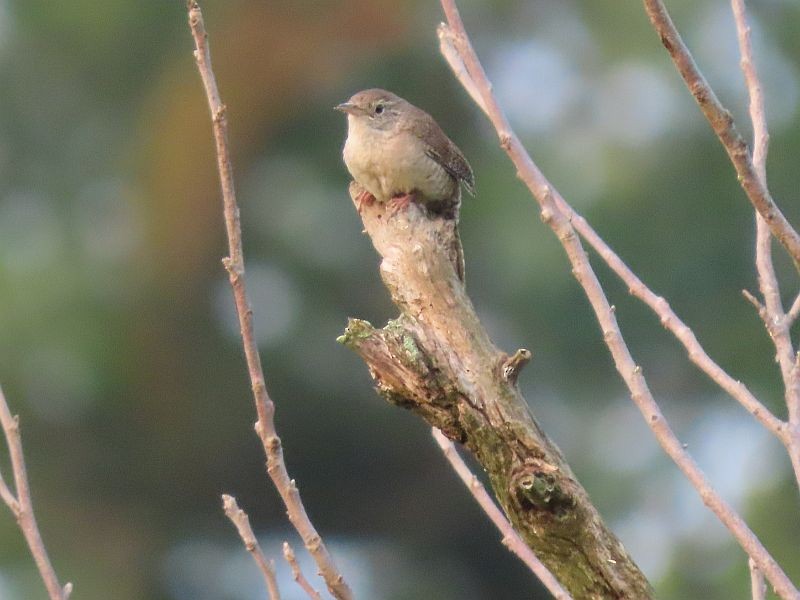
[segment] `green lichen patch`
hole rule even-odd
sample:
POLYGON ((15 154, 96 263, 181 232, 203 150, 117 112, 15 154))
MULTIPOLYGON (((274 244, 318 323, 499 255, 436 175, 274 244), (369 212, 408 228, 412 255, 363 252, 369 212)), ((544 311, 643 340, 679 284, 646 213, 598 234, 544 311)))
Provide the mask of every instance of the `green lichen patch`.
POLYGON ((370 337, 375 332, 375 328, 366 320, 350 318, 343 334, 335 339, 337 342, 347 347, 357 347, 361 341, 370 337))

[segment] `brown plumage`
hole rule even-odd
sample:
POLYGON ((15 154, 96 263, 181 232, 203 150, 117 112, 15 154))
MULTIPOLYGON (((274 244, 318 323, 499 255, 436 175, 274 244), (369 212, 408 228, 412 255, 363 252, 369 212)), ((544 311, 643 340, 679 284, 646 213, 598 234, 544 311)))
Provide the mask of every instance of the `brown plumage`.
MULTIPOLYGON (((357 93, 346 102, 335 107, 348 115, 348 134, 343 153, 344 160, 353 178, 381 203, 393 200, 407 203, 412 199, 425 207, 431 214, 453 219, 458 219, 461 196, 461 184, 472 195, 475 190, 474 174, 465 157, 429 114, 391 92, 379 89, 369 89, 357 93)), ((463 255, 456 229, 455 254, 454 261, 459 274, 463 280, 463 255)))
POLYGON ((436 122, 428 113, 414 106, 409 104, 415 116, 407 120, 407 125, 412 133, 417 137, 427 146, 426 154, 440 165, 456 180, 461 183, 470 194, 474 196, 475 192, 474 174, 469 164, 458 147, 449 139, 436 122))
POLYGON ((380 89, 369 89, 356 94, 347 102, 336 107, 348 114, 349 131, 344 150, 345 162, 354 178, 379 200, 384 201, 395 196, 416 193, 423 195, 419 199, 423 204, 459 201, 459 184, 463 184, 470 194, 474 194, 474 177, 471 167, 460 150, 447 136, 429 114, 394 94, 380 89))

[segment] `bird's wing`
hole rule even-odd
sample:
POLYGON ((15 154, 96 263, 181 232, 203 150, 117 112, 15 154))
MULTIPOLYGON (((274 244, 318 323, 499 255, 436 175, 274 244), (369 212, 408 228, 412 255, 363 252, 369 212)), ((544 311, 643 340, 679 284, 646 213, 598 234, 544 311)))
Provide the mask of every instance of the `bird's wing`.
POLYGON ((456 145, 449 139, 432 117, 420 109, 415 109, 419 112, 416 118, 412 119, 412 132, 420 139, 426 143, 426 154, 440 165, 456 180, 462 182, 467 190, 471 195, 475 194, 474 174, 468 162, 456 145))

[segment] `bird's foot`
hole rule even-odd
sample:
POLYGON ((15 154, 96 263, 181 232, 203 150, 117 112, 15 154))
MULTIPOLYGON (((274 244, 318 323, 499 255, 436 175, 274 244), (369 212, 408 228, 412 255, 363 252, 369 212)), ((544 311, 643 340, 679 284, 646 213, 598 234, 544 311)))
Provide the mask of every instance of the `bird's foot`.
POLYGON ((414 198, 414 193, 407 193, 394 196, 389 200, 388 205, 389 211, 392 216, 398 212, 407 208, 414 198))
POLYGON ((358 211, 360 215, 364 206, 371 207, 376 201, 375 196, 366 190, 362 190, 358 195, 355 200, 358 211))

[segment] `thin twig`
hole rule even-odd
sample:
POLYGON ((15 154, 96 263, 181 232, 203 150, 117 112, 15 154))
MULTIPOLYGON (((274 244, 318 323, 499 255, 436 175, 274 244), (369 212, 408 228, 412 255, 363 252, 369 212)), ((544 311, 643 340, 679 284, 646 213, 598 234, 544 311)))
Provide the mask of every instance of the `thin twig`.
MULTIPOLYGON (((768 430, 783 442, 788 443, 785 423, 774 415, 766 406, 755 397, 745 384, 731 376, 710 357, 697 339, 692 329, 685 324, 672 309, 666 299, 652 291, 641 280, 597 233, 588 222, 556 193, 555 200, 558 208, 565 213, 574 228, 588 244, 592 247, 627 286, 630 294, 639 299, 658 316, 663 326, 675 336, 684 347, 691 362, 747 410, 768 430)), ((447 61, 454 48, 447 30, 440 30, 441 45, 447 61)), ((474 90, 474 85, 471 78, 463 79, 459 71, 455 71, 460 82, 468 82, 474 90)), ((800 313, 800 301, 797 309, 800 313)), ((463 65, 459 56, 458 61, 463 65)))
POLYGON ((767 591, 766 583, 763 575, 751 558, 748 562, 751 579, 751 594, 752 600, 765 600, 767 591))
MULTIPOLYGON (((767 223, 756 211, 757 231, 756 258, 759 286, 764 300, 765 322, 776 349, 776 353, 785 389, 785 395, 789 417, 789 426, 786 430, 787 436, 787 447, 798 483, 800 483, 800 408, 800 380, 794 367, 795 359, 790 333, 791 321, 784 312, 779 285, 772 260, 772 239, 767 223)), ((756 173, 763 187, 767 190, 767 179, 766 164, 769 142, 763 90, 754 60, 748 20, 744 0, 731 0, 741 58, 740 63, 749 96, 749 112, 753 130, 753 154, 752 159, 756 173)))
POLYGON ((742 293, 743 297, 755 308, 757 313, 765 323, 768 327, 769 323, 766 308, 749 290, 743 288, 742 293))
POLYGON ((49 558, 35 518, 21 440, 18 417, 12 415, 2 390, 0 388, 0 421, 8 447, 16 494, 15 496, 0 475, 0 496, 13 514, 30 550, 51 600, 68 600, 73 586, 69 583, 62 587, 49 558))
POLYGON ((235 526, 246 549, 252 556, 263 576, 268 592, 270 600, 281 600, 273 565, 265 557, 250 524, 248 515, 239 507, 235 498, 226 494, 222 494, 224 513, 235 526))
POLYGON ((766 172, 766 164, 769 142, 769 137, 765 112, 765 104, 762 86, 753 57, 751 38, 751 29, 748 23, 745 4, 744 0, 731 0, 732 9, 735 21, 739 48, 741 57, 740 64, 744 77, 749 97, 749 112, 753 130, 753 153, 752 160, 756 173, 764 187, 767 187, 766 172))
POLYGON ((581 236, 601 257, 628 287, 629 293, 643 302, 658 316, 662 325, 675 336, 684 347, 691 362, 756 418, 763 426, 784 443, 788 439, 785 432, 786 424, 772 413, 741 381, 735 379, 710 357, 697 339, 693 331, 673 310, 666 299, 652 291, 605 242, 581 215, 563 200, 560 195, 555 195, 555 201, 559 209, 564 212, 574 228, 581 236))
POLYGON ((454 470, 478 503, 503 536, 502 543, 523 562, 550 592, 556 600, 571 600, 571 597, 554 576, 519 536, 505 516, 495 503, 484 487, 459 455, 453 443, 437 429, 433 427, 432 434, 441 449, 454 470))
POLYGON ((798 294, 792 304, 787 314, 787 324, 790 328, 794 323, 800 316, 800 294, 798 294))
POLYGON ((482 96, 469 75, 466 67, 457 49, 450 39, 445 36, 440 36, 440 50, 458 79, 472 99, 484 112, 488 112, 482 96))
POLYGON ((285 559, 291 568, 294 579, 298 584, 312 600, 321 600, 320 594, 313 587, 303 574, 298 563, 294 552, 288 541, 285 541, 283 545, 283 554, 285 559))
POLYGON ((576 232, 568 218, 559 208, 564 201, 537 167, 515 134, 492 93, 492 87, 470 43, 454 0, 440 0, 450 27, 439 34, 448 36, 459 53, 473 84, 479 89, 491 121, 497 131, 501 146, 509 155, 517 169, 518 175, 530 190, 540 206, 543 220, 555 232, 566 251, 576 278, 584 290, 592 306, 617 369, 630 391, 633 399, 662 448, 681 470, 699 494, 703 501, 729 530, 745 551, 756 563, 782 598, 800 599, 800 594, 778 564, 738 514, 713 488, 703 472, 687 452, 667 422, 648 387, 640 366, 635 363, 622 337, 614 312, 590 264, 576 232))
POLYGON ((274 424, 274 405, 267 391, 254 332, 252 311, 246 290, 238 205, 236 201, 232 167, 227 141, 227 128, 226 109, 221 100, 212 68, 207 36, 200 8, 196 2, 188 1, 189 23, 196 47, 194 55, 205 88, 212 119, 219 175, 221 182, 229 256, 223 260, 233 291, 246 359, 258 417, 255 427, 264 447, 267 458, 267 470, 286 507, 288 516, 316 563, 332 595, 341 600, 351 600, 352 593, 307 514, 294 481, 289 477, 283 458, 282 446, 274 424))
POLYGON ((661 0, 644 0, 645 9, 651 22, 694 98, 722 144, 735 168, 741 185, 755 209, 764 219, 773 235, 780 241, 794 261, 797 268, 800 269, 800 236, 787 220, 772 198, 768 189, 759 176, 746 144, 737 130, 730 112, 723 106, 702 74, 672 21, 666 8, 661 0))
POLYGON ((19 507, 17 501, 10 489, 3 478, 2 473, 0 473, 0 497, 15 516, 19 513, 19 507))

